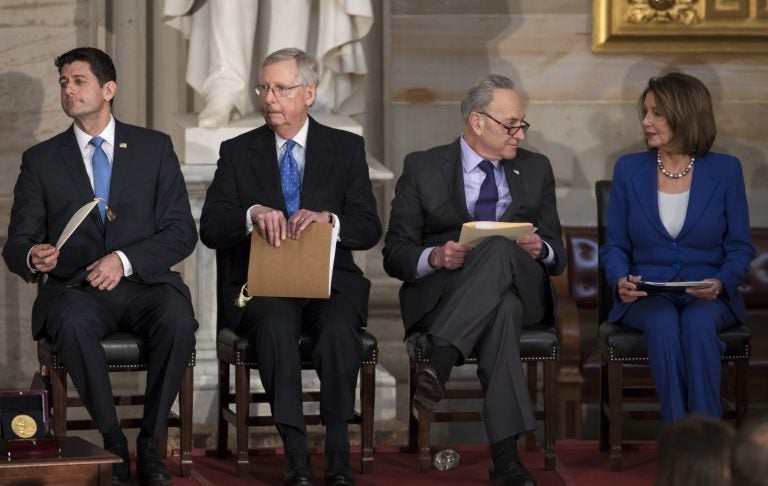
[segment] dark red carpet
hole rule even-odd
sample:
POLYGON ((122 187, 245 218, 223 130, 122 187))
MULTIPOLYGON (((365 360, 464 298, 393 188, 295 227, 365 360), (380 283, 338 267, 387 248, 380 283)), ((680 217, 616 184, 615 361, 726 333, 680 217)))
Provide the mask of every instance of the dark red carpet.
MULTIPOLYGON (((564 441, 557 444, 558 463, 555 471, 545 471, 542 453, 521 450, 521 458, 534 475, 539 486, 606 486, 610 485, 633 486, 646 486, 652 484, 656 465, 656 454, 655 443, 630 444, 624 455, 624 469, 619 472, 610 472, 607 452, 600 452, 596 442, 564 441)), ((434 470, 426 474, 418 474, 415 454, 401 452, 396 446, 384 446, 376 449, 373 474, 365 475, 356 474, 358 486, 488 485, 488 472, 489 454, 487 446, 466 445, 456 448, 461 457, 458 468, 443 472, 434 470)), ((178 476, 178 458, 168 458, 168 464, 174 474, 174 485, 185 486, 210 486, 281 485, 286 461, 279 451, 261 451, 250 458, 249 476, 238 478, 235 473, 235 458, 218 459, 212 452, 195 451, 192 477, 182 478, 178 476)), ((322 479, 323 465, 323 455, 319 453, 312 456, 316 477, 322 479)), ((359 468, 359 453, 351 456, 356 473, 359 468)))

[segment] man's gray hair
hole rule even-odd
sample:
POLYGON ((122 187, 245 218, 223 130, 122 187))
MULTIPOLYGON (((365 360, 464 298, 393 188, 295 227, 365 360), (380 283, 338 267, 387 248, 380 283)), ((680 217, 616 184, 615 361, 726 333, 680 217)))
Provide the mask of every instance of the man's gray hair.
POLYGON ((288 60, 295 60, 297 65, 299 76, 298 82, 303 85, 308 86, 317 86, 319 82, 319 70, 317 61, 311 56, 302 50, 297 48, 284 48, 269 54, 262 63, 262 69, 269 65, 288 60))
POLYGON ((471 112, 481 112, 486 110, 493 98, 493 91, 496 89, 515 89, 514 82, 510 79, 504 76, 495 74, 487 74, 478 80, 469 90, 462 101, 461 106, 461 112, 463 120, 466 123, 471 112))

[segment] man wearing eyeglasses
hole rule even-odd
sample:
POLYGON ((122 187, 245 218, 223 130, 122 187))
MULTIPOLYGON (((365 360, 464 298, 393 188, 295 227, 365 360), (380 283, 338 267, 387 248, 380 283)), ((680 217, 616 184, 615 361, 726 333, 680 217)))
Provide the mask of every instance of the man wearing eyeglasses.
POLYGON ((529 126, 522 103, 511 79, 490 73, 477 81, 460 103, 465 129, 454 143, 407 155, 392 203, 389 227, 385 237, 384 266, 388 274, 403 281, 400 294, 402 316, 407 340, 431 351, 430 364, 415 376, 414 404, 417 408, 432 410, 445 395, 445 385, 453 368, 475 350, 479 359, 478 372, 485 394, 483 413, 492 453, 491 475, 495 485, 532 485, 536 483, 519 459, 515 442, 520 435, 535 429, 535 421, 518 351, 521 327, 541 321, 551 303, 548 275, 562 273, 566 261, 565 250, 560 238, 560 224, 556 206, 554 175, 548 158, 519 147, 529 126), (499 237, 488 238, 473 249, 458 243, 462 223, 476 220, 531 222, 538 231, 514 241, 499 237))
POLYGON ((377 243, 382 232, 370 183, 362 136, 320 125, 307 113, 317 97, 318 63, 300 49, 281 49, 265 58, 256 90, 266 125, 222 143, 217 171, 207 193, 201 217, 201 241, 218 252, 224 275, 218 275, 224 302, 234 302, 247 278, 251 232, 256 230, 270 245, 279 246, 286 238, 297 239, 310 224, 331 222, 340 226, 329 299, 303 299, 253 296, 242 310, 231 305, 223 309, 229 325, 240 335, 248 336, 257 353, 260 375, 285 449, 288 467, 284 482, 289 485, 314 485, 301 398, 301 364, 297 340, 301 332, 310 333, 315 344, 311 358, 321 381, 320 414, 326 429, 326 485, 354 485, 354 476, 349 464, 349 442, 347 423, 353 418, 355 390, 362 352, 359 331, 366 321, 370 283, 353 261, 351 250, 367 250, 377 243))

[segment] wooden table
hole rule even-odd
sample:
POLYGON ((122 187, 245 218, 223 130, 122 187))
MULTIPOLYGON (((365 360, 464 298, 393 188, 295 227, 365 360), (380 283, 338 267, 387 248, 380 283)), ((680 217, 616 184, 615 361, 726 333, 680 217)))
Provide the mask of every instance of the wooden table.
POLYGON ((44 486, 70 485, 75 486, 96 486, 112 485, 111 478, 112 464, 122 461, 119 457, 78 437, 73 436, 60 438, 60 453, 59 457, 48 458, 0 459, 0 484, 14 484, 44 486))

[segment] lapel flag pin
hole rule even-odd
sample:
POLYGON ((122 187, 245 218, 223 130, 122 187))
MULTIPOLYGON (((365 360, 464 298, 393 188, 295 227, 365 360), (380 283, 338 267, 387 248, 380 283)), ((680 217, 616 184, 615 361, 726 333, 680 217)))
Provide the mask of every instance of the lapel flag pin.
POLYGON ((119 143, 119 148, 126 148, 128 147, 127 143, 121 142, 123 143, 119 143))

